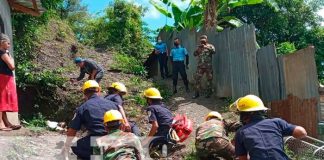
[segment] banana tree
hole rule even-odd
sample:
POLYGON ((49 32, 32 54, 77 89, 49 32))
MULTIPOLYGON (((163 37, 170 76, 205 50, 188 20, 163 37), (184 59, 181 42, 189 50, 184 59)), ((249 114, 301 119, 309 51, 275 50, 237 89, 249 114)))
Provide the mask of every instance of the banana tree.
MULTIPOLYGON (((150 3, 161 13, 169 18, 173 18, 175 22, 174 26, 177 30, 181 30, 185 28, 211 29, 216 27, 219 31, 224 29, 226 27, 238 27, 242 25, 242 21, 235 17, 231 16, 227 16, 229 11, 237 7, 248 5, 252 5, 262 3, 266 0, 191 0, 187 8, 183 10, 178 7, 175 3, 170 0, 150 0, 150 3), (164 6, 171 7, 171 12, 167 10, 164 6)), ((170 26, 166 27, 170 29, 170 26)), ((271 1, 273 0, 269 0, 266 2, 271 1)))

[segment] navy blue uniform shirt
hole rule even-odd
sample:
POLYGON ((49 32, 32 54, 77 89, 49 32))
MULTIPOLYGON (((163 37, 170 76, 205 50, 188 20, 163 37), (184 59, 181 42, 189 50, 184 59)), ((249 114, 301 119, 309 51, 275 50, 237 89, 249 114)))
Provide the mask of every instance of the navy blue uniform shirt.
POLYGON ((284 150, 283 136, 291 136, 296 126, 288 123, 280 118, 268 119, 259 119, 261 118, 252 120, 252 122, 245 125, 236 133, 235 142, 235 152, 237 156, 240 156, 249 154, 251 160, 287 160, 289 159, 285 153, 284 150))
POLYGON ((1 56, 5 54, 9 54, 8 55, 10 54, 5 51, 1 50, 0 51, 0 74, 9 75, 9 76, 13 76, 13 71, 9 69, 8 65, 5 63, 6 62, 2 60, 1 56))
POLYGON ((90 135, 102 135, 106 134, 105 128, 103 122, 104 113, 110 110, 118 110, 117 106, 116 104, 101 97, 95 94, 94 94, 84 103, 79 107, 77 108, 74 116, 69 126, 71 128, 76 130, 80 130, 82 125, 83 126, 90 132, 90 135))
POLYGON ((104 97, 106 98, 104 99, 109 100, 115 103, 120 106, 124 105, 123 104, 123 100, 122 97, 118 94, 111 94, 104 97))
POLYGON ((149 122, 152 123, 153 121, 157 121, 159 128, 165 126, 171 126, 172 120, 173 122, 173 117, 171 111, 168 109, 167 109, 165 105, 161 104, 152 104, 154 105, 150 105, 147 109, 147 111, 149 118, 149 122))
POLYGON ((90 75, 91 73, 92 75, 93 70, 97 70, 97 73, 101 72, 102 70, 103 72, 103 68, 97 64, 97 63, 91 60, 85 59, 87 60, 82 61, 84 62, 84 66, 80 68, 80 74, 78 78, 77 79, 78 81, 82 80, 85 76, 86 73, 90 75))

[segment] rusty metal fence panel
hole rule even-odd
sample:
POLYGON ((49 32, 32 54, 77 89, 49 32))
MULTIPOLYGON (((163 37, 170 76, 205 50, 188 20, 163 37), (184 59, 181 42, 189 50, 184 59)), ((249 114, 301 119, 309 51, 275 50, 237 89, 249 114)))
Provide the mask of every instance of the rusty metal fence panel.
MULTIPOLYGON (((315 98, 318 103, 319 101, 319 84, 317 74, 317 70, 315 60, 315 50, 313 46, 310 46, 306 48, 295 52, 295 53, 278 57, 280 74, 281 80, 281 98, 284 99, 290 94, 292 94, 302 99, 315 98)), ((318 106, 317 110, 319 121, 322 116, 320 112, 319 103, 316 105, 318 106)))
POLYGON ((264 47, 258 50, 257 55, 258 68, 259 78, 259 91, 261 99, 266 103, 270 102, 274 100, 279 100, 280 98, 280 83, 279 72, 278 63, 276 55, 276 49, 274 45, 273 44, 264 47))
POLYGON ((278 57, 280 64, 280 70, 283 82, 282 89, 283 87, 281 98, 286 98, 289 93, 301 98, 315 98, 313 97, 319 98, 319 92, 318 90, 319 86, 316 67, 315 60, 315 51, 314 47, 308 47, 291 54, 278 57))
POLYGON ((270 103, 270 107, 271 109, 270 111, 271 117, 279 117, 293 124, 299 125, 304 127, 307 131, 310 136, 314 137, 318 137, 317 126, 318 119, 317 112, 317 102, 318 102, 316 98, 305 99, 301 99, 296 96, 290 95, 288 95, 287 99, 278 101, 274 101, 270 103))

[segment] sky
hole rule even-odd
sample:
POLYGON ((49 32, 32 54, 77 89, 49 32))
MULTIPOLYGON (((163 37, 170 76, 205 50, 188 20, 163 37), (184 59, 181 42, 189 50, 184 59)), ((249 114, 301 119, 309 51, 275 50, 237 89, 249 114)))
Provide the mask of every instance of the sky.
MULTIPOLYGON (((147 8, 148 8, 148 10, 143 18, 144 22, 146 22, 147 23, 149 28, 153 30, 155 30, 162 27, 166 24, 171 25, 174 23, 173 19, 167 18, 163 15, 158 12, 149 2, 149 0, 127 0, 133 2, 137 5, 141 5, 147 8)), ((103 11, 109 4, 113 2, 113 0, 82 0, 81 2, 86 5, 88 6, 88 11, 92 14, 94 15, 103 11)), ((179 0, 170 0, 175 2, 179 7, 185 9, 188 5, 190 0, 185 0, 187 1, 182 2, 179 0)), ((320 15, 324 18, 324 8, 317 13, 320 15)), ((322 24, 324 27, 324 22, 322 24)), ((156 1, 160 1, 158 0, 153 0, 156 1)))

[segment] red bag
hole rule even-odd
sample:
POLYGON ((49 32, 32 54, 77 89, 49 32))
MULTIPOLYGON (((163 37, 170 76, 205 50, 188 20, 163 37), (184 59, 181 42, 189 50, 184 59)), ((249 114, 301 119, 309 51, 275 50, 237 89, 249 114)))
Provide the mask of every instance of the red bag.
POLYGON ((173 120, 172 127, 176 132, 180 140, 180 142, 182 142, 188 138, 191 133, 193 129, 193 124, 191 120, 186 117, 188 116, 184 115, 181 115, 177 114, 174 118, 173 120))

